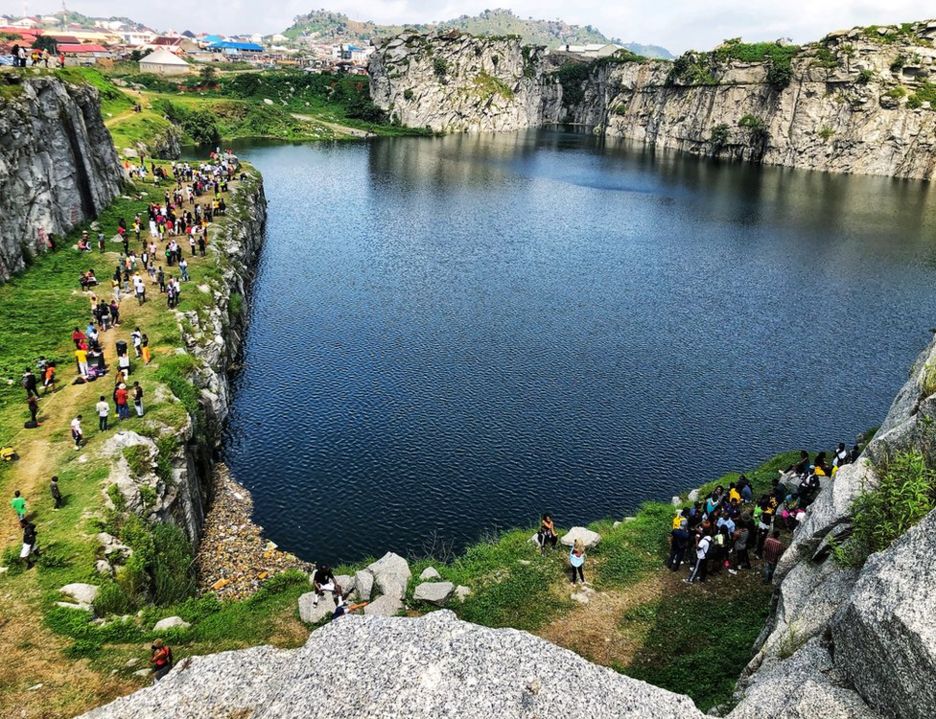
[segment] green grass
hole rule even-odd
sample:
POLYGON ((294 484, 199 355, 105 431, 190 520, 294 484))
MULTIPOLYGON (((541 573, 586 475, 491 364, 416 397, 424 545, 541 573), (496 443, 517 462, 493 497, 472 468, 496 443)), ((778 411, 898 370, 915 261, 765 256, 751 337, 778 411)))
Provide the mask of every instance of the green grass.
POLYGON ((665 596, 657 602, 639 607, 624 618, 619 630, 647 637, 630 666, 615 668, 629 676, 690 696, 704 712, 730 700, 737 677, 752 655, 752 646, 763 626, 768 614, 771 589, 761 584, 757 572, 741 576, 718 591, 708 586, 693 587, 691 591, 665 596))
POLYGON ((473 90, 475 94, 484 100, 488 100, 496 95, 506 100, 511 100, 514 96, 513 90, 505 83, 499 79, 485 72, 481 72, 473 79, 473 90))

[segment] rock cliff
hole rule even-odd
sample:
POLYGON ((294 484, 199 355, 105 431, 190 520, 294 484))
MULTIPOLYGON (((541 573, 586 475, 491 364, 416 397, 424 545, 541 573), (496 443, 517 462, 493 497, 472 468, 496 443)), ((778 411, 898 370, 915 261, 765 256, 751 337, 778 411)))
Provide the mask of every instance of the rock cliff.
POLYGON ((452 612, 442 610, 420 618, 349 616, 312 632, 304 648, 285 650, 263 647, 184 660, 158 684, 83 715, 87 719, 147 719, 158 716, 191 719, 210 717, 250 717, 254 719, 347 718, 466 719, 560 717, 567 719, 702 719, 691 700, 591 664, 573 653, 517 630, 484 628, 458 620, 452 612))
POLYGON ((102 121, 97 91, 90 86, 70 84, 49 76, 34 76, 14 84, 5 84, 16 77, 0 78, 4 83, 0 97, 0 282, 23 269, 31 256, 48 250, 50 235, 58 239, 77 225, 95 217, 120 191, 122 175, 111 138, 102 121))
POLYGON ((493 40, 454 34, 425 36, 408 33, 383 43, 371 58, 371 89, 374 102, 403 124, 454 132, 513 130, 564 122, 587 127, 597 133, 702 155, 827 171, 931 179, 936 171, 936 22, 919 22, 897 27, 858 28, 832 33, 816 43, 790 49, 752 62, 747 60, 748 46, 730 42, 710 53, 688 53, 673 63, 624 54, 586 63, 575 57, 522 46, 517 39, 493 40))
POLYGON ((161 397, 177 404, 180 421, 159 428, 161 443, 133 432, 118 434, 104 450, 114 458, 106 486, 116 485, 123 496, 126 508, 152 522, 172 522, 183 528, 192 544, 197 547, 201 538, 214 461, 220 446, 231 399, 230 373, 240 360, 246 319, 244 308, 263 236, 266 216, 266 203, 261 178, 251 176, 239 183, 230 201, 226 219, 211 232, 209 245, 216 259, 217 275, 207 283, 191 290, 202 295, 207 301, 179 316, 179 326, 184 347, 177 351, 194 359, 185 381, 193 384, 197 391, 196 405, 185 404, 160 387, 161 397), (131 470, 122 450, 136 446, 144 446, 152 461, 152 471, 140 477, 131 470), (169 446, 172 469, 171 482, 158 475, 157 456, 169 446), (148 503, 143 501, 144 494, 156 498, 148 503))

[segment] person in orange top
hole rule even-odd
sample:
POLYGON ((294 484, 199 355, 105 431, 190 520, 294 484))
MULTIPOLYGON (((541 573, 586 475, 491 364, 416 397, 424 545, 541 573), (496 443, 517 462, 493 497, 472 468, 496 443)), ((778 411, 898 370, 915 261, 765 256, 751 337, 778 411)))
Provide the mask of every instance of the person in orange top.
POLYGON ((43 377, 44 394, 50 391, 55 391, 55 368, 54 364, 50 363, 46 366, 43 377))
POLYGON ((151 648, 152 653, 150 661, 153 667, 153 673, 154 681, 159 681, 171 670, 173 662, 172 651, 161 639, 156 639, 151 648))
POLYGON ((141 339, 141 354, 144 364, 147 365, 151 362, 151 357, 150 350, 148 344, 149 343, 147 334, 143 332, 141 339))

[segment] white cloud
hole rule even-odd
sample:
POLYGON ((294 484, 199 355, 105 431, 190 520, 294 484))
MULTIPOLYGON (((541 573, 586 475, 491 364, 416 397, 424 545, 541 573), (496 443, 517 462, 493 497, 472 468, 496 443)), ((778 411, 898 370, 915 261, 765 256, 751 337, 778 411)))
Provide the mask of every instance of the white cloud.
MULTIPOLYGON (((857 2, 846 0, 788 0, 782 3, 735 0, 672 0, 663 3, 658 0, 580 0, 571 4, 564 0, 490 0, 345 0, 330 7, 357 19, 391 23, 425 22, 476 13, 488 7, 508 7, 522 17, 561 19, 571 23, 593 25, 606 34, 630 41, 661 44, 676 52, 691 48, 708 49, 727 37, 741 36, 750 40, 770 40, 788 36, 799 42, 817 39, 833 29, 876 23, 890 23, 936 17, 936 6, 926 11, 918 0, 891 0, 884 2, 857 2)), ((205 31, 273 33, 288 26, 295 15, 305 13, 328 0, 283 0, 262 5, 254 0, 158 0, 73 0, 68 6, 87 15, 126 15, 161 29, 205 31)), ((0 0, 0 13, 21 14, 21 0, 0 0)), ((57 4, 29 2, 30 12, 55 11, 57 4)))

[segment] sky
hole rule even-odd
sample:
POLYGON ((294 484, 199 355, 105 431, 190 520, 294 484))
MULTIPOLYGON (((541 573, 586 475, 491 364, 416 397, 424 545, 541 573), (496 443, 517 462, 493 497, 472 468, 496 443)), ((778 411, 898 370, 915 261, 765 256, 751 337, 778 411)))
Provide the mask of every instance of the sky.
MULTIPOLYGON (((275 0, 269 3, 247 0, 70 0, 67 7, 90 16, 127 16, 160 30, 171 29, 199 32, 272 34, 290 26, 293 17, 321 6, 344 13, 353 19, 399 24, 443 20, 496 7, 507 7, 522 17, 563 20, 573 24, 591 24, 608 36, 639 43, 663 45, 676 54, 689 49, 711 49, 725 38, 740 36, 752 42, 788 37, 799 43, 819 39, 829 31, 860 25, 893 23, 936 17, 936 0, 878 0, 874 2, 839 0, 786 0, 782 2, 758 2, 754 0, 576 0, 401 0, 338 0, 325 6, 326 0, 275 0)), ((59 10, 59 3, 25 0, 30 15, 59 10)), ((0 14, 21 15, 24 8, 24 0, 0 0, 0 14)))

